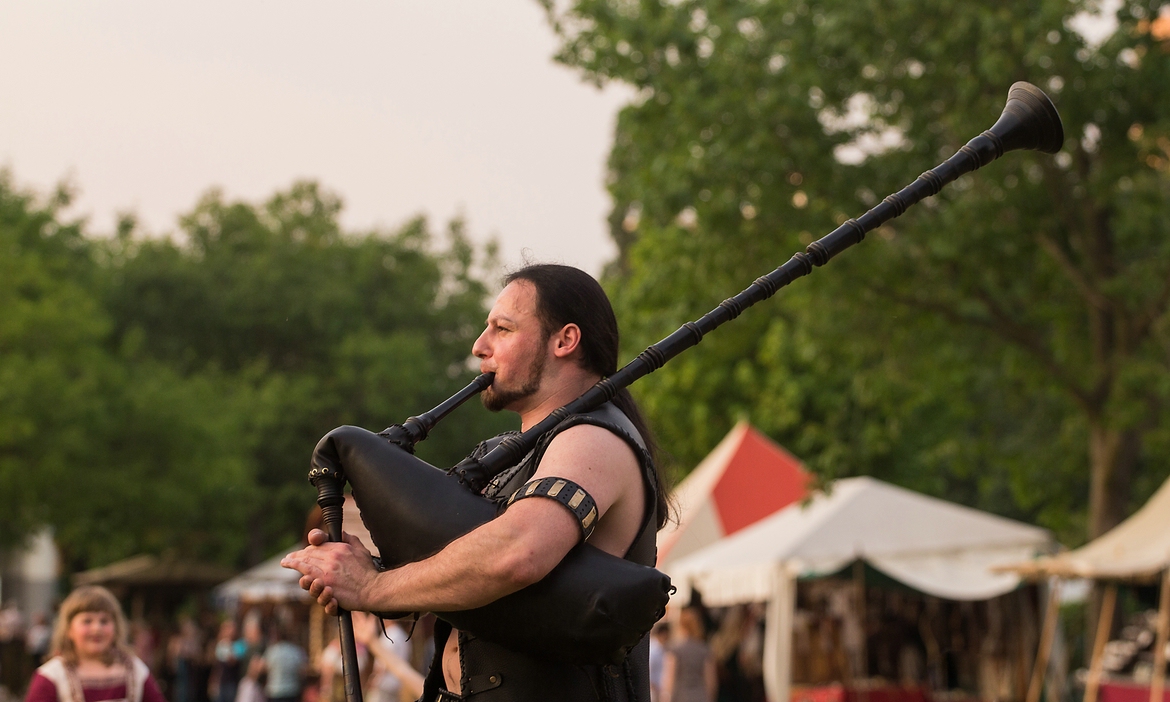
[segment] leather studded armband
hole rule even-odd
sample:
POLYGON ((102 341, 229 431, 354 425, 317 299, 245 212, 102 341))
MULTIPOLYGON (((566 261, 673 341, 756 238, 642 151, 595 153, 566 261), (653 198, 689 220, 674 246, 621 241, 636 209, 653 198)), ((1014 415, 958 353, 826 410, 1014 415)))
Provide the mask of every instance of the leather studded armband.
POLYGON ((521 499, 532 497, 545 497, 560 503, 574 515, 581 530, 581 540, 587 540, 596 526, 598 518, 598 512, 595 501, 585 490, 572 481, 554 476, 529 481, 513 494, 506 503, 506 507, 521 499))

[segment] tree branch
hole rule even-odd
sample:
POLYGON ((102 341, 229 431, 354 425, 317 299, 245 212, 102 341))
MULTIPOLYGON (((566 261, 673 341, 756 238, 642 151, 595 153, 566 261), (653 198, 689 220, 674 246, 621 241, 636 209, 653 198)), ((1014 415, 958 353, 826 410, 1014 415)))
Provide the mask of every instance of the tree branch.
POLYGON ((1044 233, 1038 232, 1035 237, 1040 246, 1054 259, 1061 269, 1089 304, 1100 310, 1107 310, 1110 306, 1110 300, 1093 285, 1084 273, 1069 256, 1067 252, 1051 237, 1044 233))
POLYGON ((871 288, 877 293, 906 306, 937 314, 958 325, 971 326, 988 330, 1033 356, 1049 373, 1054 379, 1068 390, 1078 404, 1087 410, 1093 405, 1093 398, 1087 390, 1078 383, 1075 376, 1051 354, 1041 338, 1031 328, 1014 321, 984 289, 976 289, 974 295, 985 307, 991 316, 991 320, 962 312, 936 298, 925 299, 910 295, 904 295, 884 286, 870 284, 871 288))
POLYGON ((1127 337, 1130 349, 1136 349, 1140 343, 1150 332, 1155 322, 1165 315, 1170 304, 1170 277, 1167 277, 1159 293, 1154 300, 1141 314, 1136 317, 1127 337))

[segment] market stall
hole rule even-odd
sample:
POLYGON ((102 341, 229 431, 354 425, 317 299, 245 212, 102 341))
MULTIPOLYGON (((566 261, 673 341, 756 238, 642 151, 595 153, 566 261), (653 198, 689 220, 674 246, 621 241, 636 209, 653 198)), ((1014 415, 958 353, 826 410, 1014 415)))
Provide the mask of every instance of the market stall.
MULTIPOLYGON (((1157 702, 1166 701, 1165 678, 1167 640, 1170 633, 1170 480, 1167 480, 1142 508, 1113 529, 1080 548, 1057 555, 1011 564, 1000 571, 1034 579, 1092 579, 1108 583, 1104 593, 1084 696, 1085 702, 1128 702, 1137 697, 1157 702), (1142 627, 1136 633, 1113 642, 1109 642, 1110 626, 1114 616, 1118 583, 1148 584, 1160 582, 1158 611, 1155 620, 1144 630, 1153 634, 1148 642, 1139 640, 1142 627), (1106 669, 1123 670, 1141 653, 1148 653, 1152 659, 1148 683, 1118 677, 1112 680, 1102 679, 1106 669)), ((1037 658, 1041 663, 1047 660, 1051 637, 1046 635, 1037 658)), ((1039 699, 1039 682, 1029 697, 1029 702, 1039 699)), ((1048 618, 1054 620, 1056 608, 1050 606, 1048 618)), ((1054 625, 1048 620, 1045 625, 1045 634, 1054 625)))
POLYGON ((744 421, 740 421, 726 436, 671 493, 678 516, 657 533, 658 564, 661 568, 746 527, 805 497, 812 478, 797 458, 744 421))
MULTIPOLYGON (((991 572, 991 565, 1019 560, 1053 550, 1055 544, 1049 531, 909 491, 868 477, 837 480, 829 491, 817 493, 805 503, 794 503, 735 534, 666 566, 678 589, 674 601, 686 603, 696 589, 707 606, 727 606, 755 602, 766 603, 763 673, 769 700, 787 702, 791 696, 798 595, 798 583, 853 572, 854 582, 863 582, 866 567, 900 586, 906 593, 921 593, 929 597, 916 607, 935 607, 935 613, 924 610, 918 615, 926 619, 962 615, 962 608, 943 608, 942 602, 988 601, 1015 590, 1021 582, 1017 574, 991 572)), ((1029 610, 1026 601, 1009 605, 1019 609, 980 617, 1008 624, 1029 610)), ((870 619, 860 615, 861 632, 850 635, 864 647, 870 619)), ((825 592, 826 607, 849 608, 849 602, 831 604, 842 597, 825 592)), ((852 610, 865 606, 866 597, 854 598, 852 610)))
POLYGON ((143 554, 75 574, 72 579, 74 586, 99 585, 106 587, 121 599, 129 603, 129 615, 132 621, 152 618, 162 621, 170 621, 175 611, 190 597, 204 594, 213 587, 232 577, 234 571, 221 565, 180 558, 143 554))

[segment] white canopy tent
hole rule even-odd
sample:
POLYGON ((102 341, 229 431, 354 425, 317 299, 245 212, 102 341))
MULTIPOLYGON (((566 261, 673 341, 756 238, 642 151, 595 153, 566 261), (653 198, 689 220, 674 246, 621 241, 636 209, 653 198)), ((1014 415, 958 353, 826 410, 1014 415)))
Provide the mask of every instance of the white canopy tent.
POLYGON ((811 478, 797 458, 744 421, 740 421, 684 480, 673 489, 671 497, 677 509, 677 519, 667 523, 657 534, 657 565, 661 568, 746 527, 807 495, 811 478))
POLYGON ((289 550, 285 550, 225 582, 215 589, 216 598, 224 602, 261 602, 265 601, 284 602, 311 602, 311 596, 299 586, 299 573, 282 567, 279 563, 289 550))
POLYGON ((858 560, 921 592, 952 600, 984 600, 1014 590, 1021 580, 1017 574, 991 572, 992 565, 1024 559, 1054 549, 1053 536, 1046 530, 922 495, 865 476, 836 481, 828 493, 818 493, 806 504, 791 505, 737 533, 667 566, 681 601, 688 601, 692 588, 701 591, 705 605, 724 606, 754 602, 768 602, 763 673, 768 696, 773 702, 787 702, 789 696, 791 641, 797 579, 829 575, 858 560))

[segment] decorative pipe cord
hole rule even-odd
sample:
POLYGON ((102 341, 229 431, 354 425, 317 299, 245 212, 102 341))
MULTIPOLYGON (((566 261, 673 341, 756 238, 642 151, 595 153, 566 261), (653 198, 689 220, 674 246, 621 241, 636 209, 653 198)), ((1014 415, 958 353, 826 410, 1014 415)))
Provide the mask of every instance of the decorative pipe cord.
POLYGON ((311 484, 316 485, 320 479, 325 478, 337 481, 344 484, 346 477, 339 467, 312 467, 308 474, 308 479, 311 484))

